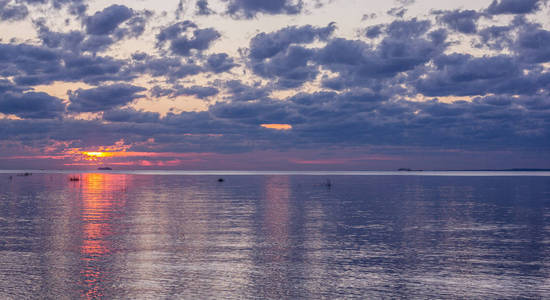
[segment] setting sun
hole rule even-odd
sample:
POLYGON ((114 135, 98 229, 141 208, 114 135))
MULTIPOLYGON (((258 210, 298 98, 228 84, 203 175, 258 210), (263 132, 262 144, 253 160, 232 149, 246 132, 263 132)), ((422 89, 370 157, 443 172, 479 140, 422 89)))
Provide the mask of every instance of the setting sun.
POLYGON ((82 154, 85 158, 87 160, 96 160, 99 158, 111 157, 112 155, 112 153, 106 152, 82 152, 82 154))

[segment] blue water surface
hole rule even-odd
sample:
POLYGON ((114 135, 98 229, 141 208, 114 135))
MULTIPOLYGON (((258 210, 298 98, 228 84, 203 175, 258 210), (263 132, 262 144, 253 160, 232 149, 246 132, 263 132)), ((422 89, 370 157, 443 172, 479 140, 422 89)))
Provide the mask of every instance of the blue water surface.
POLYGON ((0 299, 98 299, 165 299, 252 298, 273 299, 296 298, 348 298, 366 299, 383 298, 452 299, 475 298, 550 298, 550 177, 541 173, 437 173, 412 174, 393 172, 377 173, 293 172, 104 172, 100 173, 34 172, 28 177, 5 170, 0 176, 0 299))

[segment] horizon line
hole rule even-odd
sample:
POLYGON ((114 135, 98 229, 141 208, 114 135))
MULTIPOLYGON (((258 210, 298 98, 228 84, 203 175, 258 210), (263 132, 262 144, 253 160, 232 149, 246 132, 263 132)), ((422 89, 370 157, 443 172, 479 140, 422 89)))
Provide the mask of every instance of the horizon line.
POLYGON ((87 174, 99 173, 103 174, 132 175, 218 175, 232 176, 245 175, 299 175, 322 176, 343 176, 347 175, 368 176, 437 176, 535 176, 550 177, 550 169, 521 169, 484 170, 398 170, 298 170, 166 170, 88 170, 46 169, 30 169, 8 170, 0 169, 0 174, 19 174, 23 173, 50 174, 72 174, 76 173, 87 174))

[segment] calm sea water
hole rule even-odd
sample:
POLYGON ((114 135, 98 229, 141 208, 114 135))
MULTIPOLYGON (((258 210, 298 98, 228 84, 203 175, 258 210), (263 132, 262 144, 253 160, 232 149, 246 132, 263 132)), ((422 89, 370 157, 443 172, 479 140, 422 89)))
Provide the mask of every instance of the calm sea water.
POLYGON ((43 172, 24 177, 6 172, 0 174, 0 299, 89 299, 104 298, 108 299, 305 298, 313 299, 330 298, 419 298, 550 298, 550 177, 541 173, 525 176, 485 173, 480 175, 445 173, 438 176, 415 176, 396 174, 358 174, 224 173, 225 182, 217 182, 220 175, 212 173, 162 174, 122 174, 90 173, 76 174, 80 181, 68 181, 71 174, 43 172))

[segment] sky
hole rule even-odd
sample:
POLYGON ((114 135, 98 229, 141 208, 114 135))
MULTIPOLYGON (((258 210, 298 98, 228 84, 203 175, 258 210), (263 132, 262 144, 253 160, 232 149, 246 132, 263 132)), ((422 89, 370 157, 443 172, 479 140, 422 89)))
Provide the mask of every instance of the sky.
POLYGON ((76 0, 0 0, 0 169, 96 169, 99 165, 120 169, 253 170, 393 170, 399 168, 435 170, 464 169, 550 168, 550 5, 547 0, 403 0, 387 1, 353 0, 142 0, 138 1, 76 0))

